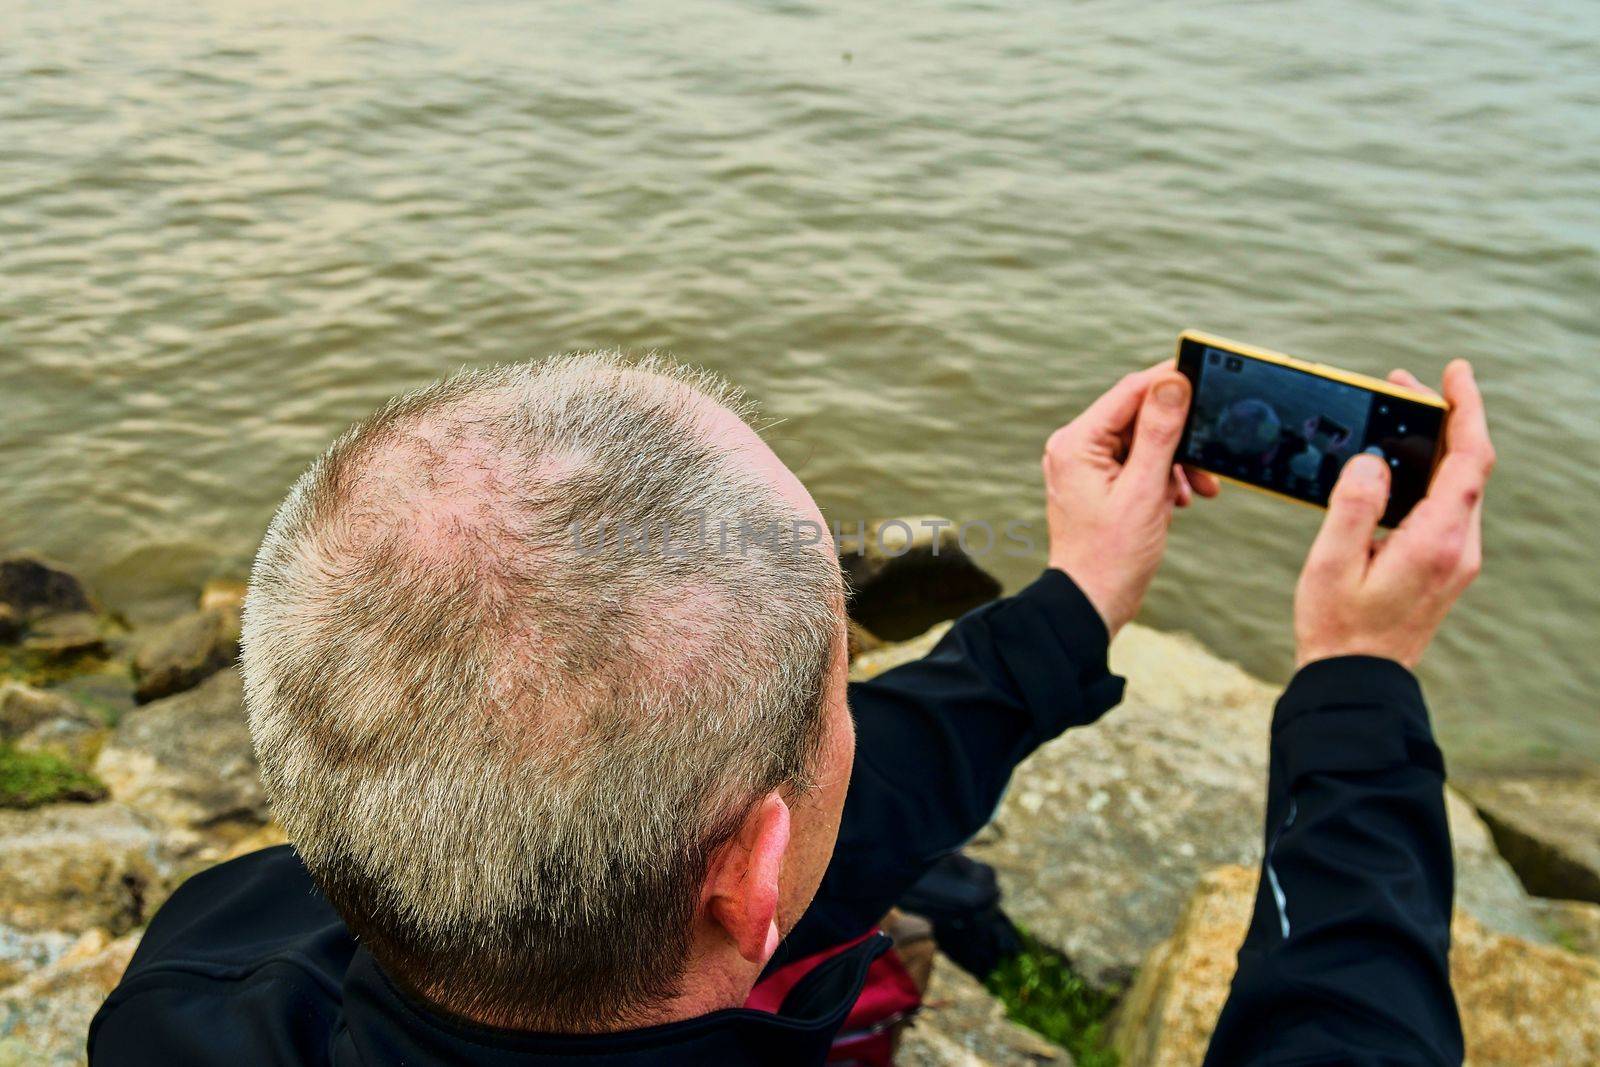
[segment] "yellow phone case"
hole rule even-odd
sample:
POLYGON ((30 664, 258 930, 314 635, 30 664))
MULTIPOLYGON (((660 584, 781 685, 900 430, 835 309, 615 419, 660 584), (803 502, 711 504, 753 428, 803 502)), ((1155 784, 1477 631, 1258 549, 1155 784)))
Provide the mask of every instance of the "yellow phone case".
MULTIPOLYGON (((1195 329, 1187 329, 1179 337, 1174 362, 1175 368, 1181 358, 1182 346, 1186 340, 1285 366, 1372 391, 1413 401, 1449 412, 1449 404, 1439 397, 1367 375, 1301 359, 1260 347, 1230 340, 1195 329)), ((1316 510, 1324 510, 1321 505, 1272 489, 1210 470, 1214 476, 1227 482, 1316 510)), ((1444 430, 1434 458, 1434 471, 1445 451, 1444 430)))

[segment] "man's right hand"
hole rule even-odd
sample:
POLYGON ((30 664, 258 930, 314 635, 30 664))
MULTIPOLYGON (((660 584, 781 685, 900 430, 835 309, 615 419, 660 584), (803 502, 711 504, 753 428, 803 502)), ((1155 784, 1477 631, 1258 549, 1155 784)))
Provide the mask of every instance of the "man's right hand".
MULTIPOLYGON (((1495 462, 1482 400, 1469 363, 1456 359, 1445 370, 1442 393, 1452 406, 1446 429, 1446 452, 1426 496, 1386 539, 1375 538, 1389 495, 1389 467, 1378 457, 1361 454, 1347 462, 1334 489, 1321 531, 1311 548, 1294 597, 1297 666, 1335 656, 1362 654, 1391 659, 1413 669, 1451 607, 1481 568, 1481 516, 1486 482, 1495 462)), ((1426 388, 1406 371, 1395 371, 1389 380, 1414 389, 1426 388)))

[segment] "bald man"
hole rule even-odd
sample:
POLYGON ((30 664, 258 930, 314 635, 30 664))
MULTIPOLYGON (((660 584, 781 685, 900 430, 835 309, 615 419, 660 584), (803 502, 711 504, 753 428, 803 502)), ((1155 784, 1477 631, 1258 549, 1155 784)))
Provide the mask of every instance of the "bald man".
MULTIPOLYGON (((885 1049, 839 1031, 889 946, 873 925, 911 885, 986 823, 1017 764, 1043 742, 1106 713, 1123 692, 1105 664, 1108 641, 1135 613, 1163 554, 1173 512, 1218 487, 1172 463, 1190 386, 1167 366, 1128 376, 1049 440, 1043 455, 1050 565, 1030 587, 961 618, 928 657, 861 684, 847 684, 844 596, 837 560, 811 496, 749 427, 737 396, 718 380, 668 365, 589 354, 459 375, 397 400, 344 433, 296 483, 262 541, 246 604, 242 664, 252 733, 273 807, 294 845, 238 858, 191 879, 159 912, 88 1037, 94 1064, 818 1064, 829 1058, 880 1063, 885 1049)), ((1295 598, 1300 670, 1276 710, 1262 899, 1213 1048, 1214 1063, 1442 1063, 1460 1060, 1460 1034, 1444 966, 1452 886, 1438 754, 1411 667, 1478 565, 1480 501, 1492 454, 1469 367, 1447 371, 1451 450, 1428 497, 1377 551, 1388 469, 1368 456, 1347 465, 1295 598)))

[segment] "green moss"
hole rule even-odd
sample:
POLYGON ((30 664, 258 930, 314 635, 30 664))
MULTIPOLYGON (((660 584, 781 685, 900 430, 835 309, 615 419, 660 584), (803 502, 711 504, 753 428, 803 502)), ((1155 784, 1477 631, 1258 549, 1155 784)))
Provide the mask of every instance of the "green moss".
POLYGON ((44 688, 68 678, 105 669, 108 662, 103 654, 94 652, 79 652, 64 655, 40 652, 19 646, 0 647, 0 678, 16 679, 36 687, 44 688))
POLYGON ((78 801, 89 802, 104 799, 107 794, 105 786, 97 779, 53 755, 20 751, 9 745, 0 745, 0 808, 32 808, 48 803, 63 801, 78 801))
POLYGON ((1025 946, 1023 953, 1001 965, 987 980, 988 989, 1004 1003, 1010 1018, 1068 1049, 1080 1067, 1117 1067, 1118 1057, 1107 1045, 1107 1023, 1117 997, 1094 989, 1077 976, 1064 956, 1024 934, 1025 946))

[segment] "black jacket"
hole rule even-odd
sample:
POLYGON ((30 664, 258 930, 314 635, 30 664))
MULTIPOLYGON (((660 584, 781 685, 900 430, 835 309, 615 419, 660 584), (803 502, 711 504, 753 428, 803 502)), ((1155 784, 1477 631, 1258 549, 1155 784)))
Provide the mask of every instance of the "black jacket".
MULTIPOLYGON (((1442 770, 1419 691, 1408 672, 1386 661, 1350 657, 1302 670, 1280 702, 1274 727, 1265 884, 1274 878, 1285 904, 1264 888, 1209 1061, 1218 1064, 1440 1064, 1460 1062, 1461 1038, 1445 969, 1452 869, 1441 792, 1442 770)), ((873 936, 809 973, 774 1014, 737 1009, 623 1034, 574 1037, 509 1033, 461 1023, 416 1002, 388 980, 366 949, 357 945, 290 849, 282 846, 237 859, 193 877, 156 914, 125 976, 90 1026, 89 1053, 95 1067, 436 1064, 515 1065, 819 1065, 886 939, 873 936)), ((989 820, 1020 760, 1067 728, 1092 722, 1120 699, 1123 683, 1106 669, 1106 629, 1081 593, 1061 572, 1049 571, 1020 594, 982 607, 961 619, 927 657, 850 688, 859 746, 835 855, 814 903, 782 947, 772 967, 851 940, 872 926, 933 861, 959 847, 989 820)))

